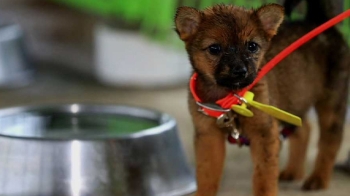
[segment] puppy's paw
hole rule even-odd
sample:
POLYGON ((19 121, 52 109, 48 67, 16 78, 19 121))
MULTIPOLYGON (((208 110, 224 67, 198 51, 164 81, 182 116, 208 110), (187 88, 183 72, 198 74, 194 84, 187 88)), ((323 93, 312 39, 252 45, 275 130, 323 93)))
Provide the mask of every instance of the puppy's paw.
POLYGON ((306 191, 310 191, 317 190, 325 189, 329 186, 328 185, 329 180, 324 178, 324 177, 316 175, 311 175, 304 183, 302 187, 302 190, 306 191))
POLYGON ((301 172, 299 172, 291 170, 286 169, 282 171, 281 171, 279 175, 279 180, 284 182, 288 182, 300 180, 303 178, 303 173, 301 172))

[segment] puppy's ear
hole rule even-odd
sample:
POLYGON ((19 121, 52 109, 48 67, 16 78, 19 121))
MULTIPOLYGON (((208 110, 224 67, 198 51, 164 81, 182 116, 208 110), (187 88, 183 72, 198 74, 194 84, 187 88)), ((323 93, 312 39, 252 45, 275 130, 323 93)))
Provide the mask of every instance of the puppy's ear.
POLYGON ((175 20, 176 30, 181 40, 185 41, 196 33, 198 29, 199 25, 201 21, 201 12, 193 8, 189 7, 181 7, 177 9, 177 14, 176 12, 175 20))
POLYGON ((277 30, 280 25, 283 21, 284 17, 284 9, 281 5, 275 4, 270 4, 263 6, 256 10, 255 12, 259 19, 264 29, 270 37, 273 37, 277 32, 277 30))

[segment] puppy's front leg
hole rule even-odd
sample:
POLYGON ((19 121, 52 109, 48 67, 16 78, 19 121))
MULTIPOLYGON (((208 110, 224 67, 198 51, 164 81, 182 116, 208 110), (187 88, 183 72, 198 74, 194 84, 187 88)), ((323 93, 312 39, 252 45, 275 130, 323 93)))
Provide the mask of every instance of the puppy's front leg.
POLYGON ((265 124, 251 123, 249 134, 251 140, 251 144, 250 148, 254 167, 253 182, 254 196, 276 196, 278 193, 278 186, 279 164, 279 154, 280 144, 278 128, 276 121, 270 117, 264 116, 263 118, 268 118, 271 123, 265 124))
POLYGON ((198 185, 196 196, 215 196, 219 187, 221 177, 224 163, 225 153, 225 133, 217 127, 215 119, 209 117, 205 117, 201 113, 200 116, 195 117, 195 127, 196 131, 195 136, 195 145, 196 167, 197 187, 198 185))

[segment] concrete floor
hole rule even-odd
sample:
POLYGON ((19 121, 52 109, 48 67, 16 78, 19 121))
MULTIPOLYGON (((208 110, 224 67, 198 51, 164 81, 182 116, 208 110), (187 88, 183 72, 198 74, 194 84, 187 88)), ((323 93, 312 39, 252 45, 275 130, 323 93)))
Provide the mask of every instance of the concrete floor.
MULTIPOLYGON (((124 104, 151 108, 159 110, 170 114, 176 118, 179 126, 180 136, 184 146, 190 163, 194 164, 192 143, 193 135, 192 124, 187 109, 187 104, 186 99, 187 95, 187 91, 185 87, 162 90, 121 90, 102 86, 88 79, 78 79, 74 76, 49 72, 37 76, 33 84, 25 88, 0 91, 0 107, 5 107, 17 105, 52 103, 70 103, 74 102, 95 103, 124 104)), ((239 148, 236 146, 228 145, 228 150, 225 169, 219 196, 235 195, 236 196, 251 195, 251 182, 252 166, 248 148, 239 148)), ((280 184, 280 196, 310 196, 314 195, 323 196, 342 196, 349 195, 350 189, 350 176, 338 171, 334 173, 332 182, 329 190, 310 193, 305 193, 300 190, 301 182, 289 184, 280 184)), ((312 136, 312 141, 308 152, 307 167, 307 172, 311 172, 314 158, 316 154, 317 127, 314 122, 314 130, 312 136)), ((338 163, 345 161, 350 148, 350 126, 349 122, 346 127, 344 143, 338 157, 338 163)), ((287 152, 287 143, 286 141, 284 147, 281 153, 281 164, 285 164, 287 152)), ((312 120, 315 122, 314 116, 312 120)))

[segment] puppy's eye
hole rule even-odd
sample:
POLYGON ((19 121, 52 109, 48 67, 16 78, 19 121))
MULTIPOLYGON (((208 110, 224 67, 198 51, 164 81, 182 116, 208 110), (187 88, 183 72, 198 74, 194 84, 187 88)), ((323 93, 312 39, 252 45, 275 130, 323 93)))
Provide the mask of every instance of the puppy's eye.
POLYGON ((247 47, 248 51, 252 53, 256 53, 258 50, 259 49, 259 45, 257 43, 253 42, 248 42, 247 47))
POLYGON ((213 55, 219 55, 221 52, 221 46, 218 44, 213 44, 209 46, 208 49, 210 54, 213 55))

